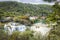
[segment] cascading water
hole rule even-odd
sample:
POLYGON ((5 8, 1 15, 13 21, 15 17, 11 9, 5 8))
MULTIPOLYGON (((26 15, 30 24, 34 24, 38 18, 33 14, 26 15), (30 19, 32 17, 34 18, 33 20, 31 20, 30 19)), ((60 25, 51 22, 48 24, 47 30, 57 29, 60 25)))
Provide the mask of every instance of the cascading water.
POLYGON ((52 28, 47 26, 49 25, 48 24, 38 23, 34 24, 32 27, 31 25, 31 30, 32 30, 36 32, 41 32, 39 33, 43 36, 46 36, 52 28))
POLYGON ((22 32, 26 30, 26 26, 25 25, 21 25, 17 23, 10 22, 10 23, 4 25, 4 26, 5 31, 8 31, 10 35, 11 34, 13 33, 11 32, 18 30, 16 31, 21 31, 22 32))
MULTIPOLYGON (((39 36, 40 34, 41 38, 44 40, 46 36, 48 36, 49 33, 52 28, 52 25, 56 25, 56 23, 55 24, 52 24, 52 23, 50 24, 51 25, 51 27, 48 27, 49 25, 48 24, 45 24, 40 22, 40 23, 36 23, 31 26, 30 29, 31 31, 34 31, 33 35, 36 37, 35 35, 38 35, 39 36), (39 35, 38 34, 39 34, 39 35)), ((7 30, 9 34, 12 34, 13 31, 19 30, 18 31, 22 32, 26 30, 26 26, 25 25, 22 25, 17 23, 10 22, 10 23, 4 25, 5 32, 7 30)))
POLYGON ((37 37, 39 38, 37 39, 44 40, 45 40, 47 36, 48 36, 51 29, 53 29, 53 26, 58 24, 55 22, 56 23, 45 24, 41 22, 40 23, 36 23, 31 26, 31 30, 34 31, 34 36, 37 37), (49 26, 51 27, 48 27, 49 26))

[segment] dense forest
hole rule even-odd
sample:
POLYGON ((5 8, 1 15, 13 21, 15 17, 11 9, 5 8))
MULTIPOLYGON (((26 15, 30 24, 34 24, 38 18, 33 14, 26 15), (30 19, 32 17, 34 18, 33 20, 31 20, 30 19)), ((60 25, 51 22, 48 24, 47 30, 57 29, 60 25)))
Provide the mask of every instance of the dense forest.
POLYGON ((7 2, 0 2, 0 16, 3 16, 1 15, 6 16, 11 16, 24 15, 28 14, 33 15, 37 15, 41 16, 43 14, 48 14, 52 12, 52 9, 50 5, 46 5, 42 4, 44 5, 38 5, 28 4, 24 3, 26 4, 18 2, 13 2, 9 1, 7 2))

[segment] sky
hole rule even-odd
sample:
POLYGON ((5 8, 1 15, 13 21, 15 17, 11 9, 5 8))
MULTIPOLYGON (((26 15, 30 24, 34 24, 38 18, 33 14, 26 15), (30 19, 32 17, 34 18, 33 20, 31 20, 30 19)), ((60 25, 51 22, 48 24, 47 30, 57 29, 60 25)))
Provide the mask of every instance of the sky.
POLYGON ((45 2, 41 0, 0 0, 1 1, 15 1, 25 3, 36 4, 46 4, 53 5, 55 3, 53 2, 51 3, 45 2))

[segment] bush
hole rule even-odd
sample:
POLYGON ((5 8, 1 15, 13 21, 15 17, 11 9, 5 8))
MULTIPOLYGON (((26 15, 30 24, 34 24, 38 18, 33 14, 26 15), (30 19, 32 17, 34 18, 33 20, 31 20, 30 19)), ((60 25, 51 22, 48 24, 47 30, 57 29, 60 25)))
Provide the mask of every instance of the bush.
POLYGON ((33 36, 32 32, 30 31, 26 31, 24 32, 13 32, 13 34, 11 35, 9 40, 30 40, 33 36))

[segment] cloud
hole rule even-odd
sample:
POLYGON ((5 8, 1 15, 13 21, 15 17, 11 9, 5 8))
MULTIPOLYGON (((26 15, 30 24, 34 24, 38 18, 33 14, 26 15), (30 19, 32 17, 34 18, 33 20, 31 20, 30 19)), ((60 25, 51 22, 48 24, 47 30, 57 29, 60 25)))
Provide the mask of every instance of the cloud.
POLYGON ((55 3, 51 3, 45 2, 41 0, 0 0, 1 1, 14 1, 26 3, 35 4, 48 4, 53 5, 55 3))
POLYGON ((26 3, 37 4, 46 4, 53 5, 54 3, 55 2, 51 3, 45 2, 41 0, 20 0, 20 2, 26 3))
POLYGON ((0 0, 1 1, 20 1, 18 0, 0 0))

